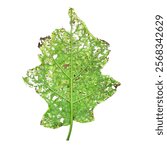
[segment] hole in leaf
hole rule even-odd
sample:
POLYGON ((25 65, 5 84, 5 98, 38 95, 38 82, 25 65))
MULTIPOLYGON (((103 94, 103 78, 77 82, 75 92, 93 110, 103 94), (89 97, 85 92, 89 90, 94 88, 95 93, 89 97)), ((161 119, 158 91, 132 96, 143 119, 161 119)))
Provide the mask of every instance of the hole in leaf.
POLYGON ((57 58, 57 54, 53 55, 53 58, 56 59, 57 58))
POLYGON ((62 124, 64 122, 64 118, 61 118, 60 121, 62 124))
POLYGON ((53 96, 52 100, 56 100, 57 98, 57 96, 53 96))

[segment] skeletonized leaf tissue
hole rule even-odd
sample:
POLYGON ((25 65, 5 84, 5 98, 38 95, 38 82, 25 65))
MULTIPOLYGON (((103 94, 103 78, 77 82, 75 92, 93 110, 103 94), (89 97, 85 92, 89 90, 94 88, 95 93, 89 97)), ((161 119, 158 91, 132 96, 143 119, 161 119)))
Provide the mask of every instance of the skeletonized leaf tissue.
POLYGON ((109 76, 101 74, 101 70, 108 60, 109 50, 109 45, 106 41, 96 38, 90 33, 85 24, 75 13, 74 9, 70 8, 68 13, 70 18, 70 31, 67 31, 63 28, 54 30, 51 35, 40 39, 40 43, 38 45, 42 53, 39 56, 41 64, 33 69, 28 70, 26 76, 23 78, 26 83, 32 87, 34 87, 37 93, 46 101, 48 105, 48 109, 45 113, 42 118, 41 123, 44 127, 53 128, 57 128, 63 126, 69 126, 69 132, 67 138, 68 141, 72 132, 73 120, 81 123, 90 122, 94 120, 93 111, 96 105, 104 101, 114 94, 116 90, 120 83, 109 76))

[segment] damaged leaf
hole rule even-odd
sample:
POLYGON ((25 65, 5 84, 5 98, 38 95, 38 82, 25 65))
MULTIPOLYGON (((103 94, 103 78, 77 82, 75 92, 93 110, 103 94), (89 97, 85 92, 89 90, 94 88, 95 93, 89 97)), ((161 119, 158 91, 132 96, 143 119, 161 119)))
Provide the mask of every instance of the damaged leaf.
POLYGON ((104 101, 114 94, 116 90, 120 83, 109 76, 101 74, 101 70, 107 62, 109 58, 108 56, 110 51, 109 49, 109 45, 106 41, 96 38, 90 33, 85 24, 82 20, 80 20, 74 11, 74 9, 70 8, 68 13, 70 18, 70 31, 66 31, 64 28, 58 29, 52 32, 51 36, 40 38, 40 42, 38 45, 42 53, 39 57, 41 64, 33 69, 28 70, 26 76, 23 78, 26 83, 32 87, 34 87, 37 93, 46 101, 48 105, 48 109, 45 113, 42 118, 41 123, 44 127, 53 128, 70 125, 69 132, 67 138, 69 140, 73 124, 73 120, 81 123, 90 122, 94 120, 93 110, 96 105, 104 101))

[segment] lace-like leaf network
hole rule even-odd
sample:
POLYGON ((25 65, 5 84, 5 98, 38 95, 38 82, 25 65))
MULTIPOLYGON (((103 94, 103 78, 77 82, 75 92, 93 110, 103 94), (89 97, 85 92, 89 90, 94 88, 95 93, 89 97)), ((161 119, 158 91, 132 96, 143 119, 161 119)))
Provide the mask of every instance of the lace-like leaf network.
POLYGON ((45 113, 42 118, 41 123, 44 127, 53 128, 70 125, 72 131, 72 122, 75 121, 83 123, 90 122, 94 120, 93 110, 96 105, 106 100, 116 92, 116 88, 121 84, 109 76, 101 74, 101 70, 108 60, 109 51, 109 44, 105 41, 94 37, 88 30, 86 26, 83 21, 79 19, 74 10, 75 9, 70 8, 68 14, 69 12, 71 30, 67 31, 63 28, 54 30, 51 35, 40 39, 40 43, 38 45, 42 53, 39 57, 41 64, 33 69, 28 70, 26 76, 23 78, 26 83, 32 87, 34 87, 36 92, 46 101, 48 105, 48 109, 45 113))

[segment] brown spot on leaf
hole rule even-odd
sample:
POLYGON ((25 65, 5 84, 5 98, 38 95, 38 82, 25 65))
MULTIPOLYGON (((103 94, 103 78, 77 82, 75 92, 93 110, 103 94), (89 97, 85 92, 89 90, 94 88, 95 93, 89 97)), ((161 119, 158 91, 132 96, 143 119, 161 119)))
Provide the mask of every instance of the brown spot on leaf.
POLYGON ((65 64, 63 65, 65 69, 70 66, 68 65, 70 64, 65 64))
POLYGON ((38 44, 38 48, 40 48, 42 45, 43 44, 39 42, 38 44))
POLYGON ((116 88, 122 84, 118 83, 113 86, 116 88))
POLYGON ((45 36, 47 37, 40 37, 40 40, 43 41, 47 39, 51 39, 51 37, 49 36, 45 36))

